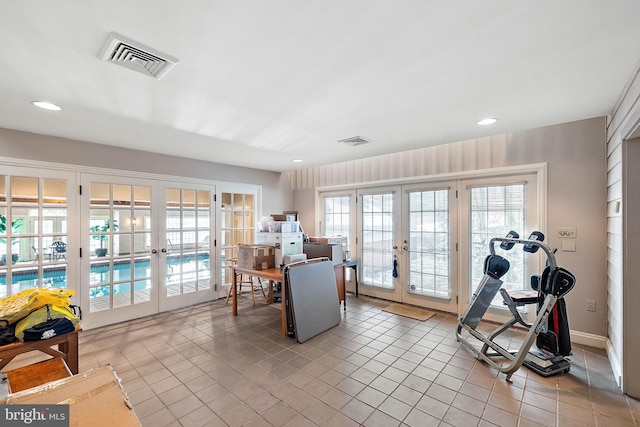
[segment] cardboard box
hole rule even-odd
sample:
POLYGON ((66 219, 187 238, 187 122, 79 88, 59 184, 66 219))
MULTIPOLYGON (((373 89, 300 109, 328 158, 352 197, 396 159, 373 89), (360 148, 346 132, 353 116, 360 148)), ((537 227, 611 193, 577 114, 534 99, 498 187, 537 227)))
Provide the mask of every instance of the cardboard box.
POLYGON ((261 245, 266 245, 273 246, 281 243, 281 233, 265 232, 259 232, 255 234, 255 243, 261 245))
POLYGON ((266 245, 273 246, 285 244, 291 244, 291 242, 295 242, 299 243, 299 251, 296 253, 302 253, 302 249, 303 235, 301 232, 287 233, 263 232, 259 232, 255 234, 255 243, 261 245, 266 245))
POLYGON ((283 222, 280 222, 280 231, 283 233, 295 233, 299 232, 299 222, 297 221, 287 221, 283 222))
POLYGON ((303 251, 307 256, 308 259, 327 257, 332 260, 334 265, 342 264, 344 260, 344 253, 340 244, 332 244, 310 243, 304 243, 303 251))
POLYGON ((289 233, 281 233, 281 244, 283 255, 291 255, 303 253, 303 237, 302 233, 296 232, 289 233))
POLYGON ((298 212, 296 211, 284 211, 283 213, 286 217, 286 221, 298 221, 298 212))
POLYGON ((289 255, 301 254, 303 251, 303 234, 299 232, 282 233, 261 232, 256 233, 255 240, 257 244, 273 246, 275 251, 274 264, 276 266, 282 266, 284 263, 284 256, 289 255))
POLYGON ((275 266, 275 249, 273 246, 263 245, 238 245, 238 268, 245 268, 257 270, 262 270, 272 268, 275 266))
POLYGON ((347 244, 347 237, 309 237, 309 242, 313 243, 328 244, 339 244, 343 246, 343 248, 346 248, 347 244))
POLYGON ((261 225, 258 229, 258 232, 264 232, 266 231, 276 233, 283 233, 298 232, 300 227, 299 222, 297 221, 268 221, 268 230, 264 230, 261 225))
POLYGON ((280 243, 275 245, 275 261, 276 265, 281 267, 285 265, 284 258, 285 256, 301 254, 303 253, 303 242, 302 233, 281 233, 280 243))
POLYGON ((71 377, 47 383, 43 385, 8 395, 5 404, 11 405, 69 404, 69 427, 102 427, 108 419, 108 425, 123 427, 137 427, 141 425, 115 372, 110 366, 103 366, 71 377))

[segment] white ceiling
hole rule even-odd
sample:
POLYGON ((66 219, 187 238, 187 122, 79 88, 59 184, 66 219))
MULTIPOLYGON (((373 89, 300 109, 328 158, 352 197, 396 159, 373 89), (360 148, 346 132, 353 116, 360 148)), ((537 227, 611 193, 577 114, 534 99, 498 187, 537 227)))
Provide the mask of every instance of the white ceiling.
POLYGON ((640 57, 640 2, 636 0, 546 0, 538 1, 482 0, 439 1, 417 0, 191 0, 185 1, 131 0, 21 0, 0 3, 0 127, 255 168, 285 171, 610 114, 640 57), (159 80, 99 59, 98 54, 112 31, 177 58, 179 63, 159 80), (38 99, 52 100, 65 108, 57 113, 36 109, 29 102, 38 99), (359 135, 374 142, 352 148, 336 141, 359 135), (490 127, 477 127, 476 120, 497 116, 500 122, 490 127))

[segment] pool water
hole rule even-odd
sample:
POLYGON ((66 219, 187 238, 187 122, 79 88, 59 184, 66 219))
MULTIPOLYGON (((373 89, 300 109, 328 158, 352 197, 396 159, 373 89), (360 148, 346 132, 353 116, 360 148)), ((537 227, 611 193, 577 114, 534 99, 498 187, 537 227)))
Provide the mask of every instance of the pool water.
MULTIPOLYGON (((133 261, 133 270, 131 259, 113 261, 113 277, 110 278, 109 261, 92 262, 90 275, 91 297, 109 295, 111 287, 107 284, 111 282, 124 282, 133 279, 135 291, 148 288, 150 273, 150 258, 138 258, 133 261), (106 286, 99 286, 102 282, 106 286)), ((12 272, 12 293, 16 293, 22 290, 37 287, 48 287, 67 288, 67 272, 66 265, 43 266, 42 280, 39 284, 37 265, 24 268, 15 268, 12 272)), ((182 263, 182 271, 186 272, 207 269, 209 265, 209 253, 183 255, 181 260, 180 255, 167 256, 167 275, 169 279, 182 263)), ((0 272, 0 296, 6 295, 6 272, 0 272)), ((114 294, 123 291, 129 292, 130 283, 116 284, 112 285, 114 294)))

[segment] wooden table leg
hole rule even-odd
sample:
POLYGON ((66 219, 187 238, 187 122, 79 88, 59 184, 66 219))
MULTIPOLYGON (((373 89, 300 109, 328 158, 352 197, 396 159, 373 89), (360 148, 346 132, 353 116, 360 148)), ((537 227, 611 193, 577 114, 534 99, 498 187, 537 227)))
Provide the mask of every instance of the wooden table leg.
POLYGON ((287 336, 287 321, 286 317, 285 290, 285 284, 284 279, 281 285, 281 301, 282 307, 281 305, 282 312, 281 317, 282 331, 282 335, 287 336))
POLYGON ((233 307, 232 312, 233 316, 237 316, 237 286, 237 275, 234 269, 232 276, 233 276, 232 281, 232 289, 233 303, 233 307))
MULTIPOLYGON (((78 361, 78 334, 76 331, 75 333, 67 334, 67 342, 65 343, 67 358, 66 363, 73 375, 78 374, 79 370, 78 361)), ((62 342, 59 346, 59 349, 62 344, 62 342)))

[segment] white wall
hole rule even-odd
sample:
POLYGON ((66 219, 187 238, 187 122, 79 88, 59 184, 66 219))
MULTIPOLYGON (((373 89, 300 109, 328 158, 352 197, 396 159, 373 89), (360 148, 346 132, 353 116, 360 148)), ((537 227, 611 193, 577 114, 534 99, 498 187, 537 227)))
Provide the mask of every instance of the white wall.
POLYGON ((605 160, 605 117, 591 119, 459 142, 421 149, 296 171, 289 173, 294 191, 293 199, 294 209, 300 211, 304 228, 314 227, 318 220, 315 216, 315 188, 484 169, 546 162, 548 166, 547 211, 547 242, 552 247, 561 247, 557 232, 558 227, 577 227, 577 252, 560 252, 557 261, 576 275, 577 283, 573 291, 566 297, 569 314, 570 329, 588 335, 592 335, 603 344, 607 331, 607 306, 606 263, 607 258, 605 160), (596 300, 597 312, 586 312, 586 299, 596 300))
POLYGON ((631 139, 639 137, 640 111, 640 63, 622 92, 607 128, 607 198, 608 266, 607 275, 609 314, 608 318, 610 342, 608 348, 609 359, 623 391, 634 397, 640 397, 640 317, 638 306, 640 295, 638 280, 640 276, 640 266, 638 262, 640 251, 637 247, 638 236, 637 232, 640 225, 639 206, 637 194, 640 189, 640 176, 632 173, 637 169, 640 156, 637 147, 640 141, 631 139))

